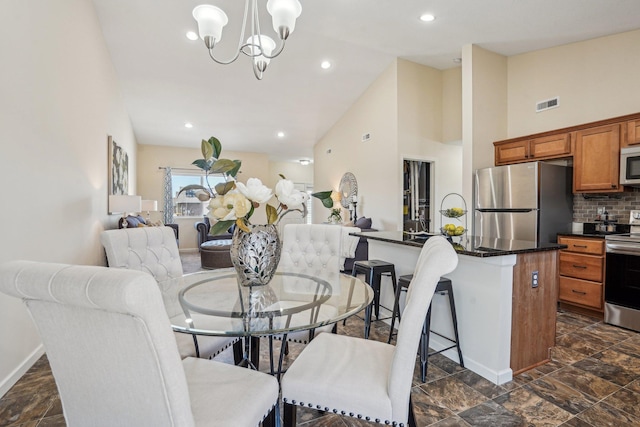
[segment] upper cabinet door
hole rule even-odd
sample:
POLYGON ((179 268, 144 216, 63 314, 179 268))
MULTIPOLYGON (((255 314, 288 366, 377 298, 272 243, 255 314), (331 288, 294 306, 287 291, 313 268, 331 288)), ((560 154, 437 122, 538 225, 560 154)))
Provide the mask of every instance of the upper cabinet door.
POLYGON ((564 157, 572 155, 570 133, 566 132, 555 135, 545 136, 547 137, 541 137, 530 140, 530 157, 535 160, 542 159, 564 157))
POLYGON ((571 144, 571 134, 567 132, 526 140, 510 141, 503 141, 494 143, 495 151, 495 163, 497 166, 548 159, 568 157, 572 155, 571 144))
POLYGON ((627 122, 626 137, 624 143, 623 141, 623 146, 637 145, 640 144, 640 120, 632 120, 627 122))
POLYGON ((619 183, 620 139, 620 124, 611 125, 576 131, 574 161, 574 192, 619 192, 624 190, 619 183))
POLYGON ((503 165, 521 162, 529 160, 529 141, 525 140, 522 141, 510 142, 502 144, 495 144, 495 165, 503 165))

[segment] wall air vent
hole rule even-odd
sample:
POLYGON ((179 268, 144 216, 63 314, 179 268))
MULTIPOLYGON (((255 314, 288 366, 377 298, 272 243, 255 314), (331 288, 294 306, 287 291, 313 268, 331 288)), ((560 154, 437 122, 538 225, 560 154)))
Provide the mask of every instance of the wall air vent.
POLYGON ((536 112, 541 112, 549 109, 556 108, 559 106, 559 97, 555 97, 550 99, 542 101, 536 103, 536 112))

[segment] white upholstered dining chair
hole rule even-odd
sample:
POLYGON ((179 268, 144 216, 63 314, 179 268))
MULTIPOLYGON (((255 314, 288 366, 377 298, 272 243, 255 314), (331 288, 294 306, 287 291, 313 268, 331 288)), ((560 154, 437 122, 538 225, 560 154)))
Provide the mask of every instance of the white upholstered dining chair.
POLYGON ((179 426, 243 426, 273 426, 278 408, 278 384, 276 379, 266 374, 214 361, 195 358, 180 358, 157 284, 150 275, 135 271, 92 266, 75 266, 24 261, 14 261, 0 266, 0 291, 23 300, 31 314, 41 336, 60 396, 67 426, 134 426, 138 427, 179 426))
POLYGON ((306 346, 284 375, 281 384, 284 407, 284 427, 293 427, 296 422, 296 406, 303 406, 389 425, 417 427, 410 396, 414 367, 423 323, 437 284, 441 276, 454 270, 458 261, 457 255, 449 242, 441 236, 435 236, 428 239, 421 252, 412 283, 408 292, 402 322, 399 327, 396 346, 380 342, 333 334, 321 334, 306 346))
MULTIPOLYGON (((104 231, 101 235, 101 242, 105 249, 109 267, 120 268, 142 271, 153 276, 161 287, 168 281, 180 279, 183 275, 183 270, 179 252, 173 229, 169 227, 138 227, 104 231)), ((242 359, 242 341, 235 337, 198 336, 175 332, 176 339, 181 357, 194 357, 211 358, 217 355, 230 346, 234 345, 234 358, 237 362, 242 359)))
MULTIPOLYGON (((342 235, 341 227, 334 225, 288 224, 283 228, 281 259, 277 271, 303 274, 326 280, 335 286, 340 272, 340 262, 342 235)), ((307 344, 316 333, 335 331, 335 324, 311 330, 292 332, 287 335, 287 340, 307 344)), ((295 301, 286 301, 286 298, 281 298, 280 304, 295 304, 295 301)), ((331 317, 335 313, 326 313, 331 317)), ((322 316, 323 312, 315 314, 322 316)), ((331 308, 326 305, 325 310, 331 308)), ((286 292, 286 281, 284 287, 286 292)))

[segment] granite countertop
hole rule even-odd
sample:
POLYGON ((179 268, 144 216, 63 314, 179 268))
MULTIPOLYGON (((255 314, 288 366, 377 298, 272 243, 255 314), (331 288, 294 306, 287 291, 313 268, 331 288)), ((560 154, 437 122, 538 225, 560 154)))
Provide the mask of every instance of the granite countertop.
POLYGON ((626 223, 619 223, 615 221, 605 224, 613 224, 616 231, 597 231, 598 225, 602 225, 602 222, 590 223, 581 223, 582 231, 574 231, 562 233, 558 233, 559 236, 581 237, 585 237, 604 238, 608 235, 623 234, 630 233, 630 224, 626 223))
POLYGON ((591 237, 604 239, 608 235, 619 234, 623 233, 611 232, 607 232, 585 231, 570 231, 572 232, 558 233, 558 236, 579 237, 591 237))
MULTIPOLYGON (((487 238, 481 239, 476 236, 468 236, 464 235, 461 239, 455 236, 452 240, 456 241, 461 240, 461 243, 453 243, 454 248, 458 254, 479 257, 489 257, 563 249, 568 246, 554 243, 538 243, 531 241, 499 239, 495 238, 487 238)), ((354 233, 350 233, 352 235, 385 242, 417 247, 422 247, 428 238, 436 234, 425 234, 420 236, 414 236, 398 231, 378 231, 380 232, 354 233)))

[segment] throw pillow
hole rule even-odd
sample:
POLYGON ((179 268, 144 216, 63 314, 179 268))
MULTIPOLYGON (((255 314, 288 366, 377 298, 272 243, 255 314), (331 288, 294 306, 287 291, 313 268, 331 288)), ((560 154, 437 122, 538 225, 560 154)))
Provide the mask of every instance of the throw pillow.
POLYGON ((138 226, 140 223, 139 219, 137 217, 129 215, 129 216, 126 217, 127 225, 127 227, 133 228, 138 227, 138 226))

